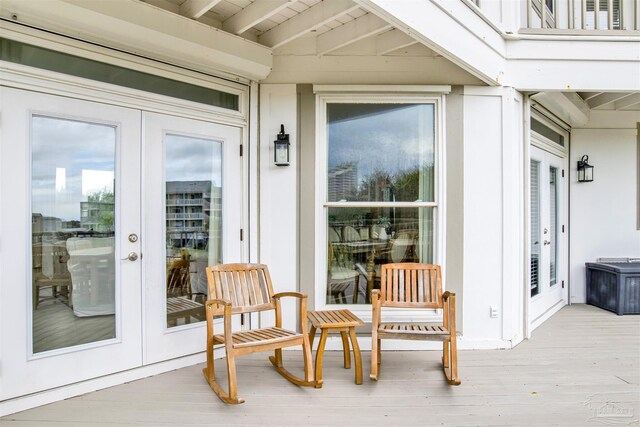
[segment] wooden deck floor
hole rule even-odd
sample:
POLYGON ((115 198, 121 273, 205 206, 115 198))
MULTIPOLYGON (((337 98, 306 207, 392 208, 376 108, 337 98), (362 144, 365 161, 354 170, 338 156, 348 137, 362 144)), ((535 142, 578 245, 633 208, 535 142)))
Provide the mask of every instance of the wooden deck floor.
MULTIPOLYGON (((440 425, 473 426, 542 426, 637 425, 640 412, 640 316, 619 316, 590 306, 574 305, 562 310, 534 332, 532 339, 512 350, 460 351, 461 386, 447 386, 439 366, 440 352, 384 352, 380 380, 374 383, 368 379, 370 354, 363 352, 365 382, 359 386, 354 384, 353 370, 343 370, 341 352, 325 352, 323 389, 299 388, 282 379, 272 368, 265 352, 238 358, 238 394, 247 400, 243 405, 228 406, 220 402, 202 378, 201 365, 190 367, 8 416, 0 420, 2 427, 32 426, 177 425, 181 426, 204 425, 258 426, 277 425, 372 426, 431 426, 440 425)), ((301 353, 285 351, 285 361, 292 370, 301 370, 301 353)), ((217 373, 223 373, 223 360, 217 364, 217 373)))

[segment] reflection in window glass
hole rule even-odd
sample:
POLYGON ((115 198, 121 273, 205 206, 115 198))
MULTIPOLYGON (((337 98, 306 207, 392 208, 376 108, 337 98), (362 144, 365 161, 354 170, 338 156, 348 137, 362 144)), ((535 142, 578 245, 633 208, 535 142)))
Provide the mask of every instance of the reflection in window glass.
POLYGON ((166 244, 166 253, 167 323, 168 327, 205 320, 204 302, 207 296, 206 265, 222 264, 222 142, 169 134, 165 136, 166 244))
POLYGON ((115 338, 115 256, 114 252, 115 210, 114 170, 115 165, 116 128, 112 126, 33 115, 31 126, 32 173, 31 177, 32 231, 31 241, 32 253, 32 289, 33 349, 35 353, 115 338))
POLYGON ((433 262, 433 208, 402 208, 388 207, 380 208, 328 208, 328 271, 327 304, 357 304, 370 303, 371 291, 380 288, 380 265, 387 263, 414 262, 427 263, 433 262))
POLYGON ((434 104, 328 104, 327 110, 328 154, 327 201, 375 201, 384 202, 407 201, 434 201, 434 104))
POLYGON ((435 202, 435 104, 350 104, 336 103, 327 105, 328 162, 327 167, 327 202, 359 202, 359 207, 340 207, 332 206, 327 208, 327 304, 369 304, 372 290, 380 287, 380 265, 387 263, 414 262, 432 263, 434 258, 433 247, 434 207, 406 207, 406 202, 435 202))

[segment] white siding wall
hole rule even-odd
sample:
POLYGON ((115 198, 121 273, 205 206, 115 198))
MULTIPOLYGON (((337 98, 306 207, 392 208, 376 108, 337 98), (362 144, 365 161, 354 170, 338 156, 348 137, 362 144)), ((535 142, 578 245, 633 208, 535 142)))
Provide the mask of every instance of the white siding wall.
POLYGON ((463 328, 465 347, 508 347, 522 338, 523 237, 523 164, 522 99, 518 93, 508 88, 465 88, 464 109, 464 234, 463 242, 464 277, 463 328), (490 318, 490 306, 498 308, 498 317, 490 318))
MULTIPOLYGON (((297 151, 297 94, 295 85, 262 85, 260 87, 260 130, 259 153, 259 209, 252 208, 252 212, 259 212, 259 261, 268 265, 276 292, 298 291, 297 274, 298 255, 297 240, 297 151), (285 125, 285 132, 290 135, 290 167, 279 167, 274 165, 273 142, 280 130, 281 123, 285 125)), ((283 327, 295 329, 297 315, 297 301, 293 298, 284 298, 283 303, 283 327)))
POLYGON ((640 112, 625 112, 592 111, 590 122, 582 129, 573 129, 571 136, 571 155, 570 160, 571 170, 570 207, 571 240, 570 267, 571 299, 572 303, 584 303, 586 298, 585 279, 585 262, 591 262, 600 257, 640 257, 640 232, 637 228, 637 154, 638 147, 636 125, 640 120, 640 112), (576 162, 585 154, 589 155, 589 163, 594 166, 594 181, 589 183, 576 183, 576 162))

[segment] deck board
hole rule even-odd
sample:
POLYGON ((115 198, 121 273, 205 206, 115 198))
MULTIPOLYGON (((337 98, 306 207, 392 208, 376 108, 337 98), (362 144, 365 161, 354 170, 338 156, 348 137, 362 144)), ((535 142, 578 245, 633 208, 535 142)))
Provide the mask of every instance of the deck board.
MULTIPOLYGON (((353 384, 353 371, 342 368, 342 352, 326 352, 323 372, 324 384, 322 389, 296 387, 283 379, 271 367, 265 352, 238 358, 238 391, 246 401, 243 405, 229 406, 219 401, 202 377, 200 364, 0 418, 2 427, 29 426, 179 425, 184 426, 211 425, 290 425, 332 425, 339 426, 388 425, 419 426, 442 425, 474 426, 551 425, 606 425, 609 420, 597 415, 597 410, 609 401, 633 414, 624 425, 636 425, 640 414, 640 316, 619 316, 590 306, 574 305, 563 309, 535 331, 532 338, 511 350, 485 350, 459 351, 461 385, 453 388, 446 383, 439 364, 440 351, 411 352, 383 351, 379 382, 365 380, 361 386, 353 384)), ((302 357, 299 351, 286 351, 284 364, 293 371, 302 372, 302 357)), ((367 374, 370 352, 363 352, 363 363, 367 374)), ((224 378, 223 360, 217 363, 217 374, 224 378)))

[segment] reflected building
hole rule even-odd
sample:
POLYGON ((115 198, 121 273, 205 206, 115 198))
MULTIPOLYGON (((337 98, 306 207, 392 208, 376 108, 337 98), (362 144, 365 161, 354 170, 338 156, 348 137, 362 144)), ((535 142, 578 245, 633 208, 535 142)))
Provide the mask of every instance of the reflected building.
POLYGON ((353 198, 357 192, 357 182, 358 174, 356 162, 348 162, 329 169, 328 174, 328 200, 332 201, 347 200, 353 198))
POLYGON ((221 236, 222 200, 221 188, 210 181, 166 181, 166 220, 167 242, 169 247, 178 248, 205 248, 210 237, 221 236))
POLYGON ((101 232, 114 232, 114 217, 115 205, 113 201, 91 201, 80 202, 80 208, 81 212, 80 221, 80 227, 86 230, 101 232))

